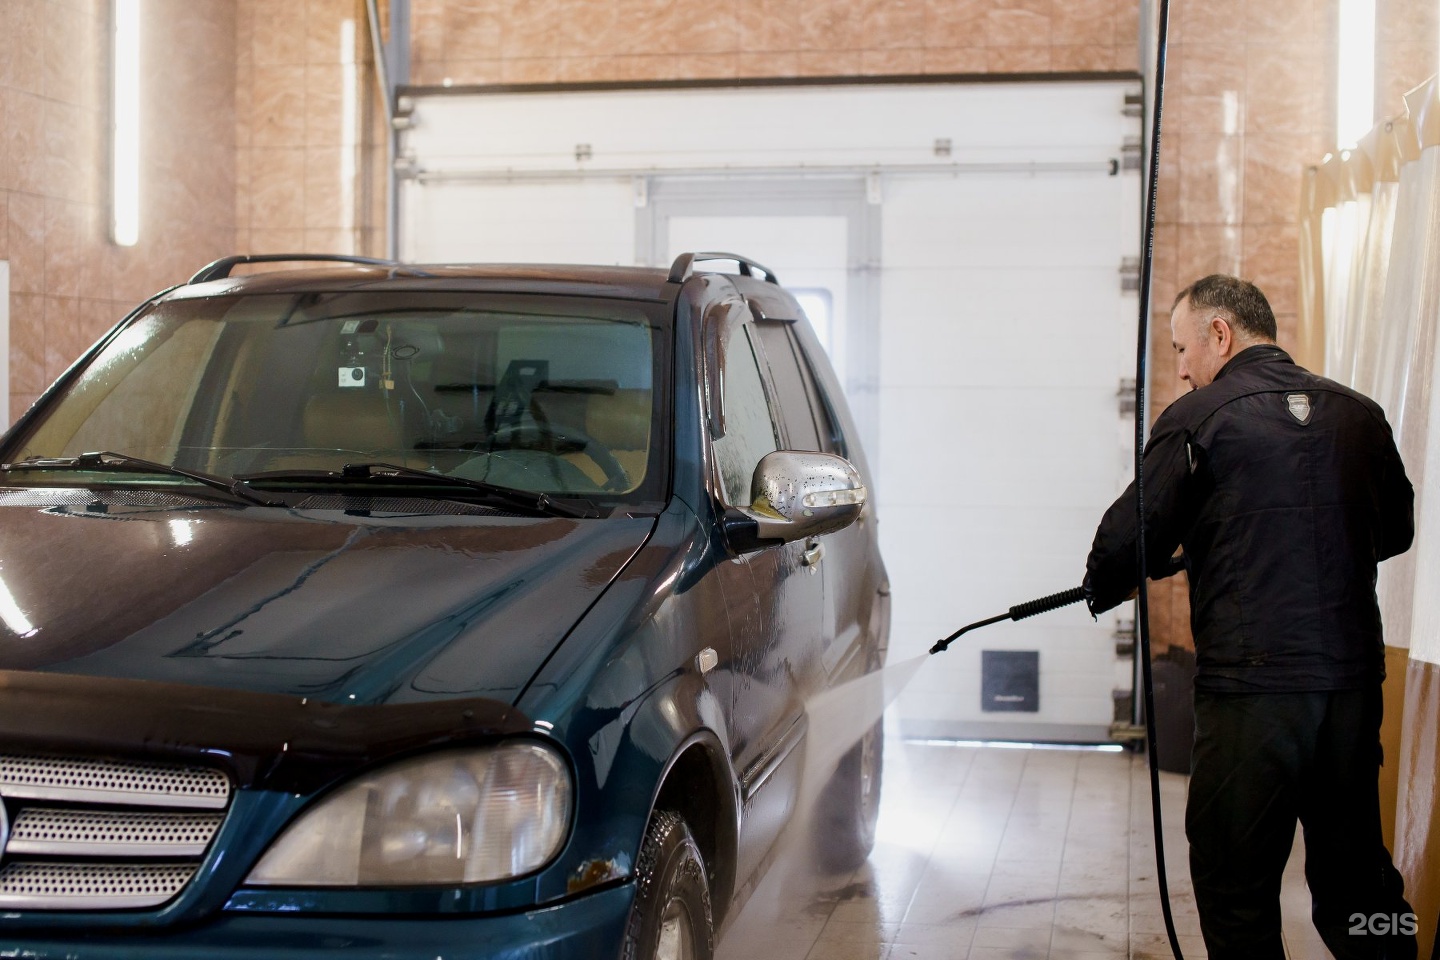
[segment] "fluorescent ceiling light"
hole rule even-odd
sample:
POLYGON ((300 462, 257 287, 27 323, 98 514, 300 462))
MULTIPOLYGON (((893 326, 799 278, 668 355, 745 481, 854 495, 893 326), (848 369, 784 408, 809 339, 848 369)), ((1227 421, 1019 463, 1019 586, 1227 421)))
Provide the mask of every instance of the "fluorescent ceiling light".
POLYGON ((1375 0, 1339 0, 1339 47, 1336 77, 1337 110, 1336 143, 1341 148, 1353 147, 1375 124, 1375 44, 1376 10, 1375 0))
POLYGON ((140 51, 139 0, 112 0, 113 45, 112 52, 112 239, 120 246, 134 246, 138 240, 139 229, 140 71, 140 51))

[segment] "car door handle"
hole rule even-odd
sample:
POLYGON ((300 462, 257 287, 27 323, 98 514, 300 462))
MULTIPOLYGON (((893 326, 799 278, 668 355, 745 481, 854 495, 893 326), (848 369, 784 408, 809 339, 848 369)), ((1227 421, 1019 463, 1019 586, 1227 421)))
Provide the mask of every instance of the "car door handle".
POLYGON ((802 563, 807 566, 813 566, 819 563, 823 557, 825 552, 824 545, 815 539, 811 539, 806 542, 806 548, 802 556, 802 563))

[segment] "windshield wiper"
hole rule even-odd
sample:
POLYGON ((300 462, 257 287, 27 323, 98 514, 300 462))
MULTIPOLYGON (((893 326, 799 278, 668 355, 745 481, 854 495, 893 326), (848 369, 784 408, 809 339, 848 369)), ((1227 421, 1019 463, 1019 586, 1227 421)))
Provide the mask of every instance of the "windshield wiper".
POLYGON ((263 506, 288 506, 285 502, 266 497, 245 488, 239 481, 108 451, 84 453, 73 457, 51 457, 33 456, 21 461, 0 465, 0 469, 7 472, 31 470, 59 470, 66 469, 160 474, 184 478, 227 493, 237 499, 263 506))
POLYGON ((346 463, 340 471, 273 471, 236 476, 237 484, 249 485, 257 481, 266 481, 387 482, 416 480, 431 484, 462 488, 483 493, 487 501, 530 512, 577 518, 597 518, 603 513, 592 501, 580 497, 559 499, 548 495, 495 484, 482 480, 453 476, 385 462, 346 463))

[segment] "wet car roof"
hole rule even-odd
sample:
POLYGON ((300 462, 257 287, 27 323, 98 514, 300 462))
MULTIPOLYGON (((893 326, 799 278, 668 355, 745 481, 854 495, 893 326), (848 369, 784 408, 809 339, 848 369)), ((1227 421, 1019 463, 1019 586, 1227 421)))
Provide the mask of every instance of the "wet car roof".
POLYGON ((407 264, 400 266, 357 266, 323 267, 263 272, 180 286, 164 299, 184 299, 222 295, 282 294, 303 292, 412 291, 462 290, 466 291, 584 296, 665 302, 672 299, 679 286, 668 281, 668 271, 660 268, 531 264, 407 264))

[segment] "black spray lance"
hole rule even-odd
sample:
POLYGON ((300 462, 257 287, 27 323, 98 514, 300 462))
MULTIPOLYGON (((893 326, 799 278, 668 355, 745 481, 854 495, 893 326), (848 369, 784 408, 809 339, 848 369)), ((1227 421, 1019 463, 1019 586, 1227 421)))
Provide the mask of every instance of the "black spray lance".
POLYGON ((1085 595, 1083 586, 1013 606, 1006 613, 967 625, 944 639, 937 642, 929 651, 932 655, 946 650, 951 642, 969 631, 1007 620, 1020 620, 1066 606, 1083 600, 1085 595))

